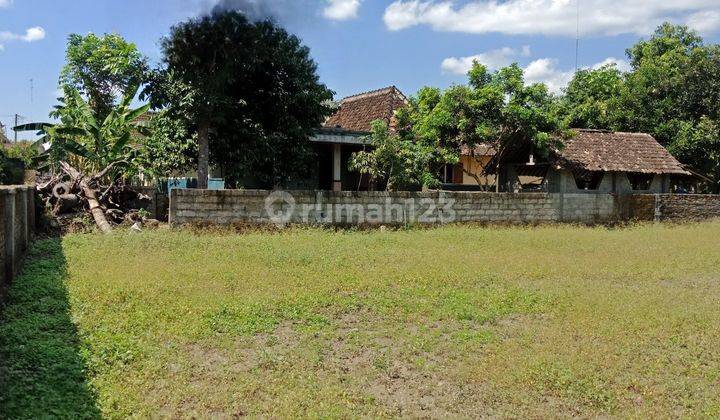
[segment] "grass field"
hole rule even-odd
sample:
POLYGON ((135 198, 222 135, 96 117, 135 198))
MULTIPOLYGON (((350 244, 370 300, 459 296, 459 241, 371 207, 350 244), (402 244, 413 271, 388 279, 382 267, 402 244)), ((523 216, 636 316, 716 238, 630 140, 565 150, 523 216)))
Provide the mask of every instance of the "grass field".
POLYGON ((226 417, 240 415, 335 417, 375 416, 450 417, 645 416, 678 417, 720 417, 720 223, 678 226, 649 225, 618 229, 555 226, 532 228, 451 227, 391 232, 335 232, 313 229, 239 235, 162 231, 108 236, 75 235, 35 242, 22 274, 12 287, 0 323, 0 418, 50 415, 77 417, 226 417))

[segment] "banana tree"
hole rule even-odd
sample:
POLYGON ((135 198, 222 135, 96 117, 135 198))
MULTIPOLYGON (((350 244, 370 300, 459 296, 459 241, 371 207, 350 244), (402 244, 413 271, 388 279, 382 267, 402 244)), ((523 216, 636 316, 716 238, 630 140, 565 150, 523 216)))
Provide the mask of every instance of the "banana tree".
POLYGON ((107 218, 108 208, 101 203, 104 195, 122 175, 133 169, 133 164, 137 151, 133 144, 133 138, 139 135, 147 135, 147 128, 140 119, 149 109, 149 104, 134 109, 130 106, 139 89, 137 85, 128 90, 120 102, 103 120, 99 121, 89 105, 76 90, 69 91, 63 103, 57 107, 54 113, 62 121, 57 125, 43 127, 51 143, 49 155, 56 157, 60 170, 70 178, 69 190, 79 189, 81 197, 86 200, 90 212, 95 222, 102 232, 109 233, 113 229, 107 218), (101 193, 100 189, 105 189, 105 193, 101 193))

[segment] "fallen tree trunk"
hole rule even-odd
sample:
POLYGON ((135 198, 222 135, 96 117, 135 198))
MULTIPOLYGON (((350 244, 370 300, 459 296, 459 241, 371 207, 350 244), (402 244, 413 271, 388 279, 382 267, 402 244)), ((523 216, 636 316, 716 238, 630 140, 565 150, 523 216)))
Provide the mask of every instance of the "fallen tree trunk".
POLYGON ((83 181, 80 184, 83 194, 87 200, 91 214, 96 224, 101 231, 106 234, 111 233, 113 229, 106 217, 104 208, 100 204, 97 198, 96 191, 89 186, 87 182, 83 181))
POLYGON ((115 163, 110 164, 104 169, 98 173, 92 176, 86 176, 66 162, 60 162, 61 168, 71 179, 74 183, 80 187, 82 194, 88 203, 89 210, 96 224, 101 231, 106 234, 111 233, 113 229, 111 224, 108 221, 105 213, 105 209, 98 200, 95 188, 97 181, 105 176, 111 170, 115 163))

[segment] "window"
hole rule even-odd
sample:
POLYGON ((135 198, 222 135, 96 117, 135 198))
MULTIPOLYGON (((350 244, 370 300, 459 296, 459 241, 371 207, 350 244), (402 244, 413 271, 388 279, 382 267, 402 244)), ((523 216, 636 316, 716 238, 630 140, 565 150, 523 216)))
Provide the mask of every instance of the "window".
POLYGON ((651 185, 654 178, 654 174, 628 172, 626 175, 630 183, 633 190, 649 190, 651 185))
POLYGON ((602 181, 604 173, 597 171, 588 171, 580 169, 576 169, 572 171, 576 184, 577 188, 581 190, 597 190, 599 187, 602 181))

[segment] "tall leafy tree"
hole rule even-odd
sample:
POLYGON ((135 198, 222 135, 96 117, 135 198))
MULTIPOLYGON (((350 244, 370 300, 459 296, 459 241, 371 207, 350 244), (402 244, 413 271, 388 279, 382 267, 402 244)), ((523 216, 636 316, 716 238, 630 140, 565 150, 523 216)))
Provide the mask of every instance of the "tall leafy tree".
MULTIPOLYGON (((407 110, 413 136, 421 142, 436 142, 436 147, 445 151, 444 162, 456 164, 462 150, 473 150, 480 145, 489 145, 499 154, 503 154, 505 150, 521 143, 530 142, 541 152, 562 146, 562 138, 565 126, 554 110, 554 102, 545 85, 539 84, 525 85, 522 68, 515 64, 492 73, 484 66, 476 62, 468 73, 469 85, 454 86, 443 92, 430 88, 422 89, 407 110)), ((485 169, 485 174, 466 173, 475 177, 479 185, 485 185, 484 176, 498 171, 497 162, 493 161, 493 166, 485 169)))
POLYGON ((277 185, 302 170, 311 155, 308 139, 331 111, 329 102, 334 94, 319 82, 316 65, 299 39, 271 22, 252 23, 241 13, 229 11, 193 19, 173 27, 170 35, 162 41, 164 67, 157 72, 147 92, 155 107, 168 109, 187 126, 188 131, 198 138, 198 187, 206 187, 210 160, 219 165, 233 178, 238 179, 249 173, 258 175, 271 185, 277 185))
POLYGON ((720 188, 720 160, 720 142, 710 140, 717 134, 717 127, 720 122, 720 44, 706 44, 698 34, 684 26, 665 24, 657 29, 653 36, 646 40, 642 40, 627 51, 634 70, 628 76, 620 98, 620 109, 624 111, 618 125, 625 129, 652 133, 663 144, 680 160, 713 177, 716 182, 715 189, 720 188))
MULTIPOLYGON (((500 154, 517 145, 531 143, 541 152, 561 147, 565 126, 555 111, 553 97, 549 94, 546 86, 539 84, 526 85, 523 79, 523 70, 515 64, 492 73, 484 66, 476 62, 468 73, 469 85, 457 85, 444 90, 427 87, 421 89, 415 97, 411 98, 409 105, 397 112, 397 133, 389 133, 385 126, 377 125, 373 127, 373 143, 380 151, 359 153, 354 156, 351 168, 369 174, 383 174, 391 178, 402 179, 401 174, 411 175, 407 179, 429 186, 437 184, 441 168, 447 164, 455 164, 459 161, 462 150, 473 150, 480 145, 490 146, 500 154)), ((499 162, 493 161, 484 174, 478 174, 465 170, 484 188, 487 184, 487 173, 496 174, 499 162)))
POLYGON ((584 69, 577 72, 569 84, 564 94, 559 101, 559 113, 569 127, 578 128, 605 129, 613 129, 620 117, 619 97, 624 87, 625 79, 623 73, 614 65, 608 65, 597 69, 584 69))
POLYGON ((437 154, 438 150, 426 143, 414 139, 410 137, 390 132, 388 125, 385 121, 377 120, 372 123, 371 149, 354 153, 349 164, 349 168, 369 177, 371 181, 378 185, 385 185, 385 189, 389 191, 407 190, 424 186, 434 186, 439 182, 433 164, 438 158, 437 154))
POLYGON ((68 39, 66 54, 66 63, 61 72, 59 81, 62 88, 68 92, 73 89, 87 97, 91 108, 102 118, 108 115, 113 107, 130 87, 138 85, 145 81, 148 69, 147 60, 138 50, 135 44, 128 42, 117 34, 107 34, 100 36, 91 33, 87 35, 71 34, 68 39))

